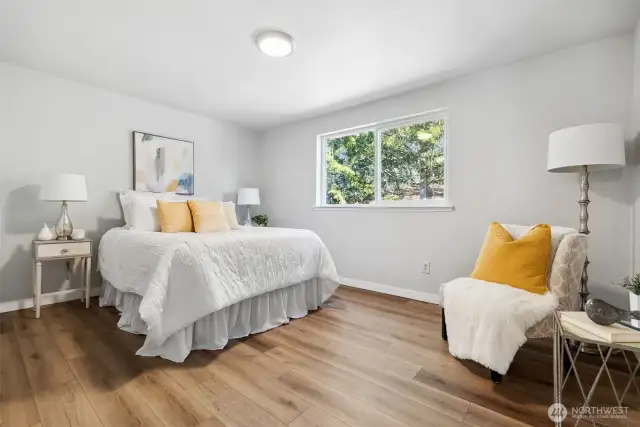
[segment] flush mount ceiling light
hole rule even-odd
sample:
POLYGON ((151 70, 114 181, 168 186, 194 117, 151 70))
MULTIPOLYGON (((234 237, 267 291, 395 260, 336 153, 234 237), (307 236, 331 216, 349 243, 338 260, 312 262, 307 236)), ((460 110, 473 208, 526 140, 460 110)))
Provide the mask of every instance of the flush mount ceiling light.
POLYGON ((274 57, 286 57, 293 53, 295 45, 295 40, 288 34, 284 32, 275 30, 269 30, 257 34, 255 38, 255 43, 261 51, 267 55, 274 57))

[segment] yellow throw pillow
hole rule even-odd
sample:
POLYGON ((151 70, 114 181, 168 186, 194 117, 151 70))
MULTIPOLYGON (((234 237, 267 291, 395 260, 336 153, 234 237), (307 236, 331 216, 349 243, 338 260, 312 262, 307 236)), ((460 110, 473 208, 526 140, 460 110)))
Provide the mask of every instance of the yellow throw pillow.
POLYGON ((176 202, 157 200, 157 205, 158 217, 160 224, 160 228, 162 232, 172 233, 179 232, 193 232, 193 223, 190 210, 188 204, 185 202, 176 202))
POLYGON ((480 280, 504 284, 538 294, 543 294, 547 292, 547 276, 548 264, 551 248, 551 228, 545 224, 536 225, 520 239, 514 240, 508 231, 503 228, 499 223, 493 222, 489 228, 480 254, 471 277, 480 280))
POLYGON ((194 223, 195 231, 199 233, 205 233, 226 231, 231 230, 221 202, 203 201, 189 200, 188 203, 194 223))

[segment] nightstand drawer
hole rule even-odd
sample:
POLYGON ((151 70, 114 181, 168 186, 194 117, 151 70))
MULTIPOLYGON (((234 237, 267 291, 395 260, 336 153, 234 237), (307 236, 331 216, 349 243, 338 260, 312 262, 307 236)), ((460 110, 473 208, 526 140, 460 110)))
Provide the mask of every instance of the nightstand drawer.
POLYGON ((70 241, 69 242, 65 242, 45 244, 36 244, 36 258, 41 259, 80 256, 89 256, 91 253, 91 241, 76 242, 70 241))

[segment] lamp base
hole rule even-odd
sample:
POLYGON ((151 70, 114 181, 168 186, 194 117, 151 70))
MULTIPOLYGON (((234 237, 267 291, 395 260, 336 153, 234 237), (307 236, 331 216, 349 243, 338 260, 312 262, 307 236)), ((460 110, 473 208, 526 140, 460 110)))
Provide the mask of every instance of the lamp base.
POLYGON ((63 200, 61 213, 57 223, 55 227, 56 237, 57 240, 70 240, 73 230, 73 225, 68 214, 67 202, 63 200))
MULTIPOLYGON (((590 234, 588 223, 589 216, 588 211, 588 206, 590 202, 588 194, 589 188, 589 172, 587 166, 582 166, 581 171, 581 182, 580 186, 581 192, 581 196, 578 202, 580 207, 580 214, 579 218, 580 222, 579 233, 586 235, 590 234)), ((588 299, 589 294, 588 285, 588 267, 590 263, 587 256, 585 258, 582 274, 580 280, 579 297, 580 295, 580 311, 585 311, 585 305, 588 299)), ((582 353, 590 355, 598 355, 599 351, 596 345, 588 343, 583 343, 581 350, 582 353)), ((580 344, 576 342, 572 342, 573 348, 577 349, 580 344)))
POLYGON ((247 206, 246 217, 243 225, 248 227, 252 227, 253 226, 250 213, 250 209, 249 206, 247 206))

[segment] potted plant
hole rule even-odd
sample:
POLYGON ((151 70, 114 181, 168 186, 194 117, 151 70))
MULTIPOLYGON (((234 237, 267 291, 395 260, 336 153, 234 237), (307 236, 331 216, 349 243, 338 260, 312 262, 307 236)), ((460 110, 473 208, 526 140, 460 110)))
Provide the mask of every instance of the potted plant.
POLYGON ((268 223, 268 217, 265 213, 264 215, 257 215, 253 217, 252 218, 252 223, 260 227, 267 227, 268 223))
POLYGON ((630 305, 630 310, 635 311, 640 310, 640 274, 636 274, 633 276, 628 276, 623 279, 622 283, 618 284, 629 291, 630 305))

